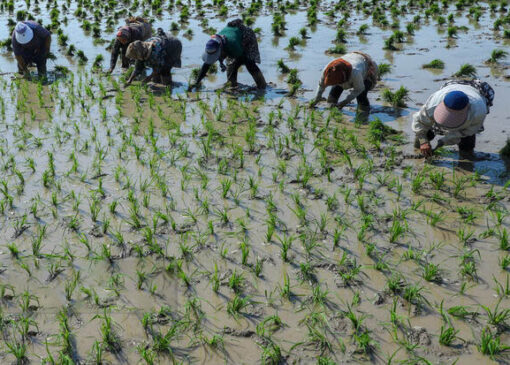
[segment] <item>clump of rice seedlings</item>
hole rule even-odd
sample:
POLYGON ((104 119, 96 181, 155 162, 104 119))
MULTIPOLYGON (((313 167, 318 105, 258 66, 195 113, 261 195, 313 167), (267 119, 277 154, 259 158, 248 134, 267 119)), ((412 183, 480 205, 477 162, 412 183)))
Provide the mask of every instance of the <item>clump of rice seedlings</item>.
POLYGON ((493 334, 489 328, 484 328, 482 331, 479 344, 478 343, 477 347, 480 353, 487 355, 492 359, 494 359, 503 352, 510 350, 510 346, 501 343, 501 339, 499 334, 493 334))
POLYGON ((302 41, 297 37, 292 37, 289 39, 289 43, 287 49, 292 50, 294 50, 296 46, 301 45, 302 41))
POLYGON ((499 259, 499 264, 502 270, 508 270, 510 267, 510 255, 507 255, 499 259))
MULTIPOLYGON (((424 305, 427 301, 425 297, 424 297, 422 293, 425 288, 421 286, 414 284, 408 284, 404 289, 403 294, 403 298, 411 304, 416 305, 414 306, 420 307, 424 305)), ((410 311, 410 306, 409 309, 410 311)))
POLYGON ((457 72, 452 75, 455 77, 475 77, 477 72, 475 67, 473 65, 466 63, 467 64, 463 64, 457 72))
POLYGON ((381 63, 379 64, 378 65, 378 78, 380 79, 386 74, 390 73, 391 71, 391 65, 387 63, 381 63))
POLYGON ((364 35, 366 34, 368 29, 369 29, 369 25, 367 24, 362 24, 359 28, 357 32, 355 33, 358 35, 364 35))
POLYGON ((506 327, 507 323, 506 322, 510 317, 510 309, 507 308, 499 310, 499 306, 502 300, 501 298, 497 303, 493 310, 489 307, 484 305, 480 305, 482 309, 486 312, 489 324, 502 327, 506 327))
POLYGON ((250 299, 247 297, 242 297, 237 294, 235 294, 231 301, 228 302, 227 307, 227 313, 236 318, 241 314, 241 311, 251 304, 250 299))
POLYGON ((78 50, 76 53, 77 58, 78 56, 78 61, 80 65, 85 65, 88 60, 88 58, 82 50, 78 50))
POLYGON ((309 38, 308 35, 307 29, 304 27, 299 30, 299 34, 300 34, 302 39, 304 40, 308 38, 309 38))
POLYGON ((345 43, 347 42, 346 38, 347 34, 345 30, 343 29, 338 29, 336 35, 335 40, 336 42, 345 43))
POLYGON ((439 265, 431 263, 427 263, 423 268, 423 275, 422 275, 425 280, 429 282, 433 282, 440 283, 442 280, 440 272, 439 265))
POLYGON ((398 49, 399 48, 395 47, 396 40, 393 34, 391 36, 384 40, 384 45, 383 49, 393 51, 398 49))
POLYGON ((403 86, 401 86, 397 91, 393 92, 388 88, 384 89, 382 93, 383 100, 384 100, 389 103, 394 107, 401 107, 401 108, 406 106, 406 101, 408 98, 409 90, 403 86))
POLYGON ((380 143, 386 140, 388 136, 397 134, 399 132, 394 129, 390 127, 385 125, 380 119, 377 118, 371 122, 370 122, 368 131, 369 137, 371 141, 380 143))
POLYGON ((277 237, 278 240, 282 246, 281 249, 281 257, 284 262, 288 262, 288 252, 292 245, 293 240, 294 242, 294 237, 285 235, 282 237, 277 237))
POLYGON ((456 37, 458 33, 458 28, 455 26, 449 26, 447 30, 447 34, 449 39, 456 38, 456 37))
POLYGON ((504 158, 509 159, 510 157, 510 137, 506 142, 504 147, 499 152, 501 157, 504 158))
POLYGON ((445 64, 442 60, 438 59, 435 59, 430 62, 426 64, 422 65, 422 68, 429 69, 444 69, 445 65, 445 64))
POLYGON ((277 66, 281 74, 286 74, 290 72, 290 68, 284 63, 283 59, 281 59, 277 61, 277 66))
POLYGON ((503 286, 494 276, 493 279, 496 285, 496 289, 495 290, 498 296, 501 297, 505 297, 510 296, 510 277, 507 273, 506 280, 506 281, 503 286))
POLYGON ((327 52, 329 54, 345 54, 347 51, 345 45, 340 43, 341 44, 336 44, 336 45, 328 49, 327 52))
POLYGON ((489 63, 494 64, 508 56, 508 52, 504 50, 500 49, 494 49, 491 53, 491 57, 485 62, 489 63))
POLYGON ((102 67, 102 63, 104 59, 103 55, 100 54, 96 56, 93 63, 92 68, 96 69, 100 69, 102 67))
POLYGON ((444 346, 451 346, 456 339, 459 332, 459 330, 455 330, 454 328, 450 326, 446 327, 444 325, 442 326, 441 326, 439 338, 439 343, 444 346))
POLYGON ((27 361, 27 347, 26 343, 22 342, 19 342, 15 340, 14 342, 4 342, 7 347, 7 353, 9 353, 13 355, 16 359, 16 363, 19 364, 25 364, 27 361))
POLYGON ((404 235, 408 229, 406 224, 402 224, 401 225, 400 220, 396 219, 394 220, 393 221, 392 225, 390 228, 390 234, 389 241, 390 243, 394 243, 404 236, 404 235))
POLYGON ((296 69, 291 69, 288 74, 287 80, 286 80, 289 85, 290 85, 290 89, 288 95, 290 96, 294 96, 300 87, 301 87, 302 83, 298 76, 298 70, 296 69))

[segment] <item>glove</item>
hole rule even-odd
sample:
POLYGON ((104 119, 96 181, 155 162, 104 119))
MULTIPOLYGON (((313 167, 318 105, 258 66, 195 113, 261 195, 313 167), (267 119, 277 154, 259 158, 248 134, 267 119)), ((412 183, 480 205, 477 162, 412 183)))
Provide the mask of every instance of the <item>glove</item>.
POLYGON ((426 142, 420 145, 420 150, 422 154, 424 157, 428 157, 432 156, 432 148, 429 142, 426 142))

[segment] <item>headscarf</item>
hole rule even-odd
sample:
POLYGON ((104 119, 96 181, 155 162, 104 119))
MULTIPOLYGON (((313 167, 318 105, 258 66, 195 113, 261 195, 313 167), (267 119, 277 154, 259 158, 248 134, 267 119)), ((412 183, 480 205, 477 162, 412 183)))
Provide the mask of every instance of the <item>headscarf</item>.
POLYGON ((133 42, 128 46, 128 47, 126 51, 126 57, 137 60, 143 61, 148 59, 151 54, 152 48, 152 43, 150 42, 143 42, 138 40, 133 42))
POLYGON ((326 67, 324 73, 324 86, 330 86, 342 84, 348 81, 350 77, 352 70, 352 65, 341 57, 330 62, 326 67))
POLYGON ((128 40, 129 40, 130 36, 130 30, 128 26, 123 26, 119 28, 117 33, 116 36, 118 38, 122 38, 128 40))

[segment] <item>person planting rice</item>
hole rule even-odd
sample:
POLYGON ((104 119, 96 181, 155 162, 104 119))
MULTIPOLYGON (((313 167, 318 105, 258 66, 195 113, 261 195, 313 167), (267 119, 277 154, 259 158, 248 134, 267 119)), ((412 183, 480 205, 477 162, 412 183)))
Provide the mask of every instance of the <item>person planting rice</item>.
POLYGON ((114 71, 120 52, 122 63, 122 68, 129 68, 129 60, 126 56, 127 47, 134 41, 146 41, 152 34, 152 28, 150 23, 142 17, 131 17, 126 20, 126 25, 119 28, 113 46, 111 56, 110 67, 108 72, 110 73, 114 71))
POLYGON ((378 72, 377 64, 367 54, 357 51, 347 54, 340 58, 334 60, 327 64, 322 73, 315 98, 311 103, 311 106, 315 106, 321 99, 324 91, 328 85, 332 87, 326 102, 337 105, 341 109, 356 98, 359 106, 365 108, 369 108, 370 104, 367 96, 368 92, 374 88, 377 82, 378 72), (350 94, 341 102, 337 103, 343 91, 351 88, 350 94))
POLYGON ((171 70, 174 67, 181 68, 181 61, 182 43, 176 38, 167 36, 161 29, 158 29, 158 35, 154 37, 150 38, 145 41, 136 40, 129 45, 126 52, 128 58, 136 60, 135 68, 128 80, 126 84, 130 84, 137 75, 141 74, 146 66, 152 67, 152 73, 142 81, 145 83, 151 81, 168 85, 172 83, 171 70))
POLYGON ((204 63, 197 78, 196 83, 188 88, 190 92, 194 87, 198 86, 207 73, 212 64, 219 61, 222 72, 227 71, 227 79, 229 84, 233 87, 237 86, 238 68, 244 64, 256 83, 258 89, 265 89, 267 84, 262 73, 257 64, 261 62, 257 39, 253 30, 244 25, 241 19, 237 19, 228 23, 226 27, 217 34, 213 35, 206 45, 205 51, 202 57, 204 63), (227 59, 227 66, 222 62, 227 59))
POLYGON ((413 115, 412 124, 412 129, 415 133, 415 148, 419 148, 424 157, 432 156, 433 151, 430 142, 437 135, 444 135, 439 141, 437 147, 458 144, 459 150, 462 154, 469 154, 473 152, 476 141, 476 134, 484 130, 483 124, 494 98, 494 91, 490 85, 485 82, 476 79, 471 81, 457 80, 452 80, 443 85, 440 90, 431 95, 419 111, 413 115))
POLYGON ((21 21, 23 22, 18 22, 12 34, 12 45, 15 57, 17 61, 19 73, 29 77, 28 67, 34 63, 36 64, 39 76, 46 74, 46 62, 50 52, 51 38, 51 33, 46 29, 36 22, 32 21, 21 21))

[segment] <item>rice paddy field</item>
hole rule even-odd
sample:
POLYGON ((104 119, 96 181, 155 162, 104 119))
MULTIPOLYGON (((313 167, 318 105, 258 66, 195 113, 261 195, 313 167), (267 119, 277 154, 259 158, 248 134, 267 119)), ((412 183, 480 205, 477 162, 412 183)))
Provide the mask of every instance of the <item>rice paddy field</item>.
POLYGON ((238 0, 0 1, 0 307, 0 363, 87 364, 355 364, 510 364, 510 228, 507 160, 500 153, 508 137, 510 86, 510 18, 508 1, 350 1, 344 0, 246 1, 238 0), (458 155, 457 147, 440 149, 427 162, 412 148, 411 116, 451 75, 478 76, 492 85, 497 97, 477 142, 475 158, 467 161, 458 155), (129 14, 144 16, 183 41, 183 69, 174 69, 173 88, 155 84, 124 86, 127 74, 119 67, 108 77, 109 47, 117 28, 129 14), (240 89, 221 88, 227 77, 220 72, 210 74, 198 92, 185 92, 200 66, 204 43, 230 19, 242 17, 258 34, 262 60, 261 69, 270 85, 265 92, 252 91, 253 79, 245 69, 239 74, 240 89), (323 104, 308 108, 323 67, 333 58, 352 50, 366 51, 380 65, 381 81, 370 94, 371 113, 358 113, 354 103, 341 111, 323 104), (52 31, 52 54, 47 81, 21 79, 9 43, 11 29, 17 20, 35 18, 52 31))

